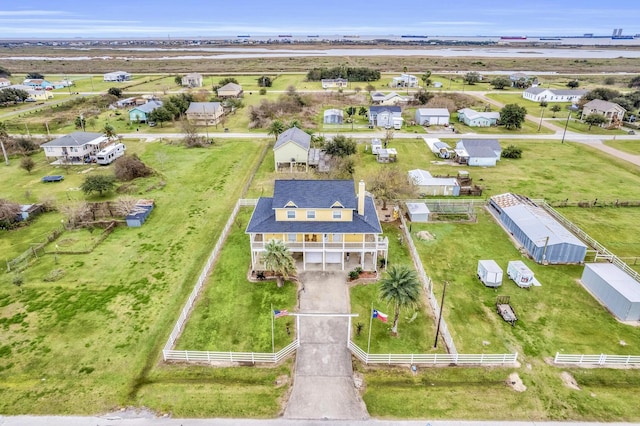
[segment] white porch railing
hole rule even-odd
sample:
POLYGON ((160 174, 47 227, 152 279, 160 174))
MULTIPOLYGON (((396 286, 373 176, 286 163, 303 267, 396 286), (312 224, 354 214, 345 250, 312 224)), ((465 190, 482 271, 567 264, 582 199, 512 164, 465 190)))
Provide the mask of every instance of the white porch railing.
POLYGON ((518 353, 506 354, 400 354, 371 354, 367 353, 350 340, 348 346, 352 353, 359 359, 366 364, 407 364, 418 365, 416 364, 431 365, 511 365, 517 362, 518 353))
POLYGON ((592 365, 607 366, 640 366, 640 356, 634 355, 613 355, 601 354, 597 355, 571 354, 564 354, 556 353, 554 360, 554 364, 592 365))
POLYGON ((296 339, 291 343, 280 351, 273 353, 239 352, 225 352, 203 351, 177 350, 163 350, 164 361, 176 361, 196 363, 214 363, 218 362, 231 363, 277 363, 293 354, 300 345, 299 340, 296 339))

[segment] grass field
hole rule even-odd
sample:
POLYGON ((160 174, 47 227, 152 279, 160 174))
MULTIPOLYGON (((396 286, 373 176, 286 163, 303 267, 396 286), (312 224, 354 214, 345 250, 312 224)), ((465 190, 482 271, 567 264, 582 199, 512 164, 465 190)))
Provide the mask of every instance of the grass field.
POLYGON ((640 155, 640 140, 632 140, 634 141, 628 140, 623 141, 615 140, 604 140, 604 144, 625 152, 636 155, 640 155))
MULTIPOLYGON (((250 170, 257 162, 261 150, 259 142, 249 141, 218 142, 211 148, 198 150, 163 144, 129 144, 159 175, 139 183, 137 195, 155 199, 156 209, 142 228, 118 228, 89 255, 44 255, 22 274, 24 281, 21 290, 11 284, 13 274, 1 274, 0 301, 2 308, 0 375, 2 400, 0 408, 1 413, 98 413, 137 402, 137 392, 157 360, 158 354, 220 231, 232 206, 246 179, 250 170), (62 270, 62 278, 54 283, 42 280, 54 270, 62 270)), ((76 200, 84 198, 80 193, 67 190, 78 185, 84 175, 66 172, 66 180, 56 186, 39 183, 36 174, 28 175, 14 161, 2 174, 15 185, 3 187, 1 197, 21 199, 26 190, 35 199, 47 195, 65 201, 68 193, 76 200)), ((32 227, 4 233, 0 243, 12 253, 18 253, 33 240, 38 241, 54 227, 59 227, 59 215, 44 214, 36 220, 32 227)), ((172 387, 156 387, 153 392, 157 401, 176 399, 172 387)), ((43 164, 39 157, 38 173, 51 174, 61 171, 43 164)), ((183 390, 185 402, 196 388, 187 386, 183 390)), ((276 395, 272 393, 269 412, 273 414, 276 395)), ((176 375, 174 381, 189 380, 176 375)), ((110 167, 98 169, 103 173, 109 171, 110 167)))

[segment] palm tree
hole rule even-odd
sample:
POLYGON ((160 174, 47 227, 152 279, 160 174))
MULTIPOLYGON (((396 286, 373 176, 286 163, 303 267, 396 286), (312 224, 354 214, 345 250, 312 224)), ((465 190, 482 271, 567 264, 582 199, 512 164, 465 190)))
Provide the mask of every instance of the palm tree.
POLYGON ((427 71, 422 74, 421 78, 424 84, 425 90, 429 85, 430 83, 431 71, 427 71))
POLYGON ((403 266, 398 267, 394 266, 387 271, 387 276, 381 279, 380 283, 379 296, 382 300, 393 306, 394 312, 394 319, 391 332, 395 335, 397 331, 399 317, 401 309, 413 308, 418 307, 420 300, 420 293, 421 285, 415 272, 407 266, 403 266))
POLYGON ((270 240, 265 246, 265 252, 262 257, 265 268, 275 273, 278 287, 283 287, 285 279, 288 279, 291 274, 295 273, 296 269, 294 260, 288 248, 283 241, 277 240, 270 240))
POLYGON ((285 127, 281 120, 273 120, 267 129, 269 135, 274 135, 275 139, 277 140, 278 136, 285 131, 285 127))

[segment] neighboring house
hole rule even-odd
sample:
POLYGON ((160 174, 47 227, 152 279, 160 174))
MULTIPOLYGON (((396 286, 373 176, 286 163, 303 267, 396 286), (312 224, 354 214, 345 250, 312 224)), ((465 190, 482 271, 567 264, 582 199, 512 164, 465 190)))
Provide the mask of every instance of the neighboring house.
POLYGON ((119 82, 128 81, 132 78, 131 74, 123 71, 115 71, 117 72, 112 72, 104 74, 103 79, 106 82, 119 82))
POLYGON ((323 89, 332 88, 346 88, 348 85, 348 79, 337 78, 335 79, 323 79, 321 80, 321 84, 323 89))
POLYGON ((432 152, 437 155, 441 158, 447 159, 453 157, 455 153, 450 146, 446 143, 437 138, 431 138, 423 137, 423 139, 432 152))
POLYGON ((403 120, 401 114, 401 107, 397 106, 369 106, 369 125, 387 128, 401 129, 403 120))
POLYGON ((473 127, 486 127, 493 126, 497 125, 497 121, 499 120, 500 114, 499 112, 481 112, 468 108, 464 108, 459 110, 458 111, 458 121, 463 123, 468 126, 473 127))
POLYGON ((589 91, 581 89, 551 89, 539 87, 531 87, 523 91, 523 98, 536 102, 570 102, 577 103, 583 95, 589 91))
POLYGON ((450 114, 447 108, 418 108, 416 110, 415 119, 417 124, 425 126, 436 125, 448 125, 450 120, 450 114))
POLYGON ((27 102, 44 101, 48 99, 53 98, 53 95, 47 91, 43 90, 36 90, 33 86, 17 85, 13 85, 8 87, 18 90, 22 90, 27 92, 29 96, 27 99, 27 102))
POLYGON ((324 111, 323 116, 323 124, 343 124, 344 118, 344 112, 339 109, 329 109, 324 111))
POLYGON ((394 77, 389 85, 395 88, 413 88, 418 87, 418 83, 419 79, 416 76, 402 73, 399 77, 394 77))
POLYGON ((260 197, 245 232, 250 238, 252 266, 253 270, 265 269, 262 260, 265 244, 272 240, 279 240, 285 243, 296 260, 302 263, 302 269, 306 270, 309 265, 321 266, 322 270, 326 270, 328 266, 336 266, 342 270, 349 268, 350 257, 357 261, 360 267, 366 270, 378 270, 378 258, 388 259, 388 239, 382 237, 382 231, 372 196, 366 192, 364 182, 360 181, 357 194, 353 180, 275 180, 273 197, 260 197))
POLYGON ((130 98, 121 99, 117 101, 116 102, 116 107, 121 108, 137 105, 137 101, 136 103, 137 98, 135 97, 128 97, 130 98))
POLYGON ((377 105, 395 105, 407 103, 409 100, 409 98, 405 96, 402 96, 395 92, 393 92, 386 94, 379 92, 371 92, 371 100, 372 104, 377 105))
POLYGON ((181 85, 185 87, 202 87, 203 83, 203 77, 201 74, 197 73, 189 73, 182 77, 181 81, 181 85))
POLYGON ((5 78, 0 78, 0 88, 2 87, 6 87, 11 86, 11 81, 9 79, 5 78))
POLYGON ((230 82, 218 89, 217 88, 217 93, 218 97, 223 98, 238 98, 242 96, 243 92, 242 86, 238 84, 230 82))
POLYGON ((64 79, 66 80, 63 80, 51 82, 51 84, 53 87, 53 89, 61 89, 69 87, 74 85, 74 82, 70 80, 64 79))
POLYGON ((51 90, 54 88, 52 83, 46 80, 42 79, 25 79, 22 84, 25 86, 28 86, 36 90, 51 90))
POLYGON ((509 78, 512 87, 518 87, 522 88, 532 86, 537 86, 537 81, 536 77, 533 77, 521 72, 517 72, 510 75, 509 78))
POLYGON ((467 164, 470 166, 478 166, 487 167, 496 166, 496 162, 500 160, 502 149, 498 141, 494 139, 478 140, 469 139, 465 140, 461 140, 457 142, 455 151, 456 155, 456 162, 463 164, 467 164))
POLYGON ((129 118, 131 122, 147 122, 149 119, 149 114, 154 110, 162 106, 164 102, 157 100, 152 100, 140 106, 138 106, 129 110, 129 118))
POLYGON ((445 178, 433 177, 428 171, 420 169, 416 169, 408 171, 409 180, 414 186, 415 184, 418 193, 424 196, 460 196, 460 184, 456 178, 445 178))
POLYGON ((274 153, 275 169, 276 172, 287 166, 286 171, 294 172, 298 169, 297 165, 304 165, 304 171, 308 171, 309 154, 311 143, 311 135, 301 130, 296 127, 292 127, 279 135, 273 149, 274 153))
POLYGON ((185 113, 188 120, 198 125, 217 125, 220 121, 224 113, 223 108, 220 102, 191 102, 185 113))
POLYGON ((59 160, 63 163, 83 163, 95 161, 95 155, 105 147, 109 142, 108 138, 102 133, 82 132, 73 132, 73 133, 63 136, 41 145, 44 150, 46 159, 52 159, 59 160))
POLYGON ((588 102, 584 104, 581 118, 582 120, 591 114, 599 114, 603 115, 608 119, 604 126, 621 125, 626 109, 615 103, 597 99, 588 102))

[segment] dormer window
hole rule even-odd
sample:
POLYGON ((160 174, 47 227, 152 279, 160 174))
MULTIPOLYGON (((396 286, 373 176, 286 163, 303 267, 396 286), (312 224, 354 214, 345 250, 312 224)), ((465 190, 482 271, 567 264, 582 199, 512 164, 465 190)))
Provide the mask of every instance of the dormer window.
POLYGON ((333 208, 344 208, 344 206, 338 201, 337 201, 330 207, 333 208))
POLYGON ((314 219, 316 218, 316 214, 315 210, 308 210, 307 213, 307 219, 314 219))
POLYGON ((287 219, 295 219, 296 217, 296 212, 293 210, 287 210, 287 219))

